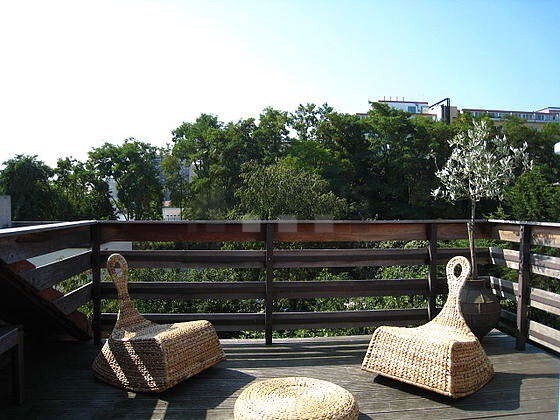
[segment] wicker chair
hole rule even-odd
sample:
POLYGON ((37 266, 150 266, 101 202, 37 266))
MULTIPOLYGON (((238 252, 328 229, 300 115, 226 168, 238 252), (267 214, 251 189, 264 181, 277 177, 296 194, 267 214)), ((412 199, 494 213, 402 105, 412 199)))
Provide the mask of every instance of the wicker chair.
POLYGON ((441 312, 431 321, 426 324, 416 328, 390 327, 386 326, 379 327, 374 333, 362 365, 362 369, 427 389, 454 398, 458 398, 474 393, 486 384, 493 376, 493 368, 481 345, 466 323, 460 310, 459 293, 470 272, 470 263, 465 257, 454 257, 449 262, 446 269, 449 288, 448 298, 441 312), (457 264, 461 266, 462 270, 459 276, 454 275, 457 264))
POLYGON ((225 359, 224 354, 213 326, 207 321, 202 320, 164 325, 156 324, 145 319, 136 309, 128 294, 128 267, 125 259, 120 254, 113 254, 108 259, 107 268, 117 289, 119 305, 119 313, 112 333, 103 346, 92 367, 95 375, 102 380, 114 386, 137 392, 161 392, 225 359))

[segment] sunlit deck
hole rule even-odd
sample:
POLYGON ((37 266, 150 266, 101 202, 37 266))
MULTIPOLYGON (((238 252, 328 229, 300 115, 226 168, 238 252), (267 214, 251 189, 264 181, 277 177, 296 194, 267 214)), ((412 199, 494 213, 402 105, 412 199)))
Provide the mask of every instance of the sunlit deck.
POLYGON ((95 380, 89 367, 98 349, 91 342, 73 343, 55 343, 38 346, 28 345, 26 402, 20 407, 9 404, 8 368, 2 370, 2 391, 0 403, 4 408, 0 414, 1 418, 131 418, 136 419, 159 418, 231 418, 235 400, 243 388, 253 381, 265 378, 300 375, 328 380, 346 388, 357 397, 363 418, 473 418, 517 416, 525 418, 558 419, 558 407, 560 359, 529 344, 524 352, 514 351, 514 338, 495 332, 484 340, 484 346, 492 361, 496 372, 495 378, 479 392, 463 399, 453 400, 387 379, 377 378, 373 375, 360 370, 360 364, 370 337, 333 337, 275 340, 273 346, 266 346, 262 340, 222 340, 228 360, 160 395, 141 395, 118 390, 95 380))

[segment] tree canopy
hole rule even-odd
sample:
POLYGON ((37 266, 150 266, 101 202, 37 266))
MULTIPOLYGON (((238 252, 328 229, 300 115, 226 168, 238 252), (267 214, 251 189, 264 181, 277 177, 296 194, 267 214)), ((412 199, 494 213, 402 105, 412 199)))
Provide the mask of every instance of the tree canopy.
POLYGON ((33 156, 16 156, 6 162, 0 176, 1 191, 12 195, 15 219, 41 219, 112 218, 119 214, 128 219, 160 219, 163 196, 168 197, 174 206, 181 207, 184 219, 215 219, 254 216, 276 218, 288 213, 302 217, 313 217, 327 214, 350 219, 399 219, 462 218, 468 216, 468 201, 459 199, 451 203, 431 197, 431 191, 438 187, 441 174, 456 145, 448 142, 458 134, 465 135, 479 124, 486 124, 488 135, 487 146, 497 148, 496 138, 505 138, 502 147, 517 149, 526 144, 526 152, 538 169, 523 177, 517 172, 512 174, 511 185, 505 189, 504 200, 492 198, 479 201, 480 216, 500 213, 503 217, 556 217, 556 182, 560 181, 560 157, 553 154, 553 145, 560 140, 560 124, 547 124, 537 131, 513 116, 498 126, 486 116, 474 117, 463 113, 449 125, 414 115, 373 102, 367 114, 357 115, 340 112, 328 105, 305 104, 290 112, 267 107, 255 118, 246 118, 236 121, 221 121, 216 115, 202 114, 196 119, 182 123, 172 131, 171 143, 163 149, 131 138, 117 144, 107 143, 91 150, 85 162, 63 157, 52 169, 33 156), (542 207, 521 208, 512 198, 526 196, 529 203, 543 194, 542 207), (297 191, 295 204, 290 203, 286 191, 297 191), (302 195, 315 198, 308 202, 302 195), (117 190, 111 195, 109 186, 117 190))
POLYGON ((140 219, 157 219, 161 217, 161 208, 163 197, 162 181, 160 175, 160 154, 157 148, 149 144, 132 139, 127 139, 121 146, 107 143, 90 151, 88 160, 93 169, 99 176, 107 181, 114 180, 117 192, 116 197, 111 197, 114 206, 117 210, 127 220, 140 219))

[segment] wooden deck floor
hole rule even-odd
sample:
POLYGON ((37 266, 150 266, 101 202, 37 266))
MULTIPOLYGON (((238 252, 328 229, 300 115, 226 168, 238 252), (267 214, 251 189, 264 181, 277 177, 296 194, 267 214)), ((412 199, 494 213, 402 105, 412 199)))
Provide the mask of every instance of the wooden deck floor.
POLYGON ((406 385, 361 371, 360 364, 370 337, 347 337, 277 340, 273 346, 265 346, 261 340, 223 340, 228 360, 158 396, 141 395, 118 390, 95 380, 89 368, 97 350, 91 343, 53 343, 27 352, 27 368, 26 403, 18 408, 9 402, 8 370, 5 366, 0 374, 0 418, 124 418, 136 420, 154 418, 231 418, 235 399, 243 388, 255 380, 264 378, 302 375, 331 381, 346 388, 357 397, 363 418, 385 418, 389 419, 515 417, 541 419, 558 419, 560 359, 530 346, 526 352, 516 352, 513 348, 513 339, 500 333, 494 333, 485 339, 484 345, 494 364, 496 376, 485 388, 474 395, 455 401, 406 385))

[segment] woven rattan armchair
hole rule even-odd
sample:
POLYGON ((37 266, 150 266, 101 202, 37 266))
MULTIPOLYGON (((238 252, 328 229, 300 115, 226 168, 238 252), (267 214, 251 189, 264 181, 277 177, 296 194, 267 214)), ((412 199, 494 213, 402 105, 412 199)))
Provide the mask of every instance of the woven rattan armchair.
POLYGON ((213 326, 204 320, 163 325, 148 321, 137 311, 128 294, 128 267, 125 259, 120 254, 113 254, 108 259, 107 268, 117 289, 119 305, 119 313, 113 330, 93 364, 92 368, 97 377, 114 386, 137 392, 161 392, 225 359, 224 354, 213 326))
POLYGON ((409 328, 382 326, 375 330, 362 365, 362 369, 424 388, 454 398, 462 397, 474 393, 486 384, 493 377, 493 368, 481 345, 464 320, 460 309, 459 294, 462 287, 470 273, 470 263, 465 257, 454 257, 449 262, 446 269, 449 288, 448 298, 440 313, 431 321, 417 328, 409 328), (455 276, 455 270, 457 265, 461 266, 461 275, 455 276))

